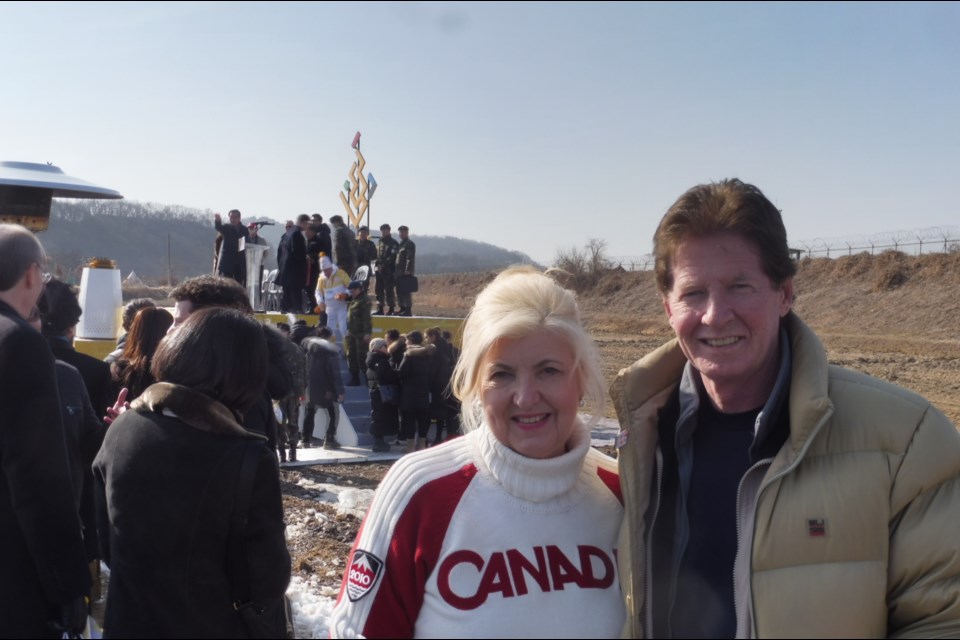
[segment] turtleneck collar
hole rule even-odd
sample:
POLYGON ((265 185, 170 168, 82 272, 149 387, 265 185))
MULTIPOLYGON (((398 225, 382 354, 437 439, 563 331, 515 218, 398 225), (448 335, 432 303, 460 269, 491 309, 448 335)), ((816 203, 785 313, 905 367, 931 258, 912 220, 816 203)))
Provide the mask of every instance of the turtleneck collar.
POLYGON ((553 507, 563 507, 573 502, 580 492, 575 491, 584 460, 590 447, 590 437, 587 428, 578 417, 566 452, 560 456, 547 459, 537 459, 526 457, 512 450, 497 439, 486 424, 481 425, 476 435, 479 457, 495 480, 499 482, 508 493, 521 500, 553 507))

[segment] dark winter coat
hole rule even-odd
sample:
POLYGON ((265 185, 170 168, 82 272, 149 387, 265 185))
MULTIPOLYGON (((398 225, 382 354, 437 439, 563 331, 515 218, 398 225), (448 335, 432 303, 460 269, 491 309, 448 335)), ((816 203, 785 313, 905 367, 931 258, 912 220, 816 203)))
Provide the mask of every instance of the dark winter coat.
POLYGON ((112 394, 112 384, 109 364, 91 356, 77 351, 67 340, 57 337, 46 337, 55 358, 73 366, 78 370, 84 381, 89 398, 98 419, 105 415, 106 408, 114 404, 116 396, 112 394))
POLYGON ((377 351, 369 353, 366 361, 368 386, 372 389, 379 388, 380 384, 400 384, 400 379, 399 374, 392 365, 389 354, 384 353, 377 351))
POLYGON ((285 342, 290 342, 279 330, 267 325, 262 325, 267 344, 268 362, 266 385, 263 393, 254 405, 243 416, 242 424, 246 429, 266 436, 268 446, 271 450, 276 447, 277 425, 272 401, 282 399, 288 395, 293 388, 292 374, 287 367, 285 342))
POLYGON ((308 370, 307 399, 310 403, 320 407, 330 408, 337 399, 345 393, 340 371, 340 352, 336 345, 324 339, 316 337, 309 337, 302 341, 301 346, 306 353, 308 370))
POLYGON ((433 345, 408 345, 399 369, 402 386, 400 411, 410 411, 426 409, 430 407, 430 383, 432 366, 431 357, 435 350, 433 345))
POLYGON ((381 437, 396 434, 399 428, 398 406, 394 404, 383 404, 379 385, 396 385, 399 390, 400 378, 398 372, 392 367, 389 354, 380 352, 370 352, 366 358, 367 376, 371 406, 371 434, 376 437, 381 437))
POLYGON ((306 240, 300 228, 295 226, 282 237, 278 249, 278 275, 276 281, 282 288, 298 290, 306 285, 307 279, 306 240))
POLYGON ((68 464, 53 357, 45 339, 4 302, 0 302, 0 460, 0 584, 0 609, 2 613, 2 635, 9 637, 57 637, 47 626, 48 620, 58 620, 57 604, 68 603, 89 592, 90 582, 81 533, 81 527, 73 497, 70 468, 68 464))
POLYGON ((93 478, 91 466, 105 435, 105 428, 98 418, 90 401, 85 384, 78 370, 65 362, 58 360, 56 364, 57 381, 59 390, 61 414, 63 420, 66 445, 72 480, 74 500, 82 523, 86 559, 90 561, 99 556, 99 545, 97 539, 94 506, 93 478))
POLYGON ((416 247, 415 243, 408 238, 400 242, 398 252, 396 258, 396 273, 398 276, 405 275, 415 275, 415 269, 416 247))
POLYGON ((260 444, 262 437, 244 429, 226 406, 186 387, 160 382, 150 388, 112 424, 93 466, 102 500, 101 522, 104 559, 112 570, 104 624, 107 637, 238 638, 248 637, 232 604, 232 588, 228 573, 228 537, 242 457, 251 443, 261 449, 245 529, 246 559, 254 604, 276 603, 284 594, 290 578, 290 560, 285 541, 279 474, 275 455, 260 444))
POLYGON ((217 261, 217 267, 218 273, 230 276, 239 267, 245 270, 245 256, 240 250, 240 241, 242 237, 245 243, 249 236, 249 229, 243 225, 235 225, 217 220, 214 225, 216 230, 222 235, 223 239, 220 245, 217 261))
POLYGON ((432 363, 430 387, 431 391, 431 404, 434 409, 445 408, 448 389, 453 370, 452 351, 448 342, 440 338, 432 345, 435 349, 431 358, 432 363))
POLYGON ((317 254, 322 253, 331 258, 333 253, 332 236, 330 228, 326 223, 322 223, 314 226, 316 232, 315 241, 317 245, 317 254))
POLYGON ((291 375, 292 383, 291 394, 297 398, 305 395, 307 379, 306 357, 304 351, 296 344, 291 339, 287 339, 284 344, 284 366, 291 375))
POLYGON ((378 251, 376 245, 371 240, 367 239, 361 241, 357 240, 358 248, 358 266, 366 266, 370 267, 377 258, 378 251))
POLYGON ((345 225, 334 226, 333 234, 333 254, 332 259, 335 264, 352 278, 357 266, 357 242, 355 234, 350 228, 345 225))
POLYGON ((402 335, 398 340, 392 343, 388 347, 388 352, 390 356, 391 363, 394 368, 398 369, 405 353, 406 349, 406 340, 402 335))

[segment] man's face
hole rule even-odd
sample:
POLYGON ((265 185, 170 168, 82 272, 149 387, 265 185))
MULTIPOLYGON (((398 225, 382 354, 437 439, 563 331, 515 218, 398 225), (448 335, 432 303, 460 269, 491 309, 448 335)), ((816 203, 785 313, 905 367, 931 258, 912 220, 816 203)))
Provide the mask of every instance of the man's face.
POLYGON ((237 212, 231 212, 229 215, 229 220, 230 224, 239 225, 241 221, 241 215, 237 212))
POLYGON ((402 240, 404 240, 408 239, 409 231, 406 229, 403 229, 399 230, 399 235, 402 240))
POLYGON ((322 272, 326 278, 330 278, 331 277, 333 272, 333 267, 330 267, 322 269, 322 272))
POLYGON ((288 220, 285 224, 285 230, 288 232, 295 226, 293 222, 294 221, 288 220))
POLYGON ((189 317, 193 311, 193 305, 191 301, 187 300, 181 300, 175 302, 173 317, 174 317, 174 321, 168 330, 167 334, 171 333, 189 317))
POLYGON ((360 230, 358 234, 358 238, 362 241, 367 239, 369 235, 369 234, 368 230, 360 230))
POLYGON ((51 280, 52 276, 46 269, 45 265, 47 258, 43 256, 34 261, 30 268, 35 269, 36 281, 39 285, 32 292, 32 299, 31 306, 36 308, 37 304, 45 289, 47 283, 51 280))
POLYGON ((684 354, 701 375, 708 393, 720 409, 727 412, 746 411, 762 405, 771 390, 777 374, 780 320, 792 309, 793 285, 790 278, 777 288, 762 269, 759 253, 746 239, 736 234, 720 234, 699 238, 686 239, 676 250, 672 260, 673 287, 663 298, 664 307, 684 354))
POLYGON ((385 227, 380 229, 381 237, 384 238, 390 238, 391 236, 391 231, 389 227, 385 227))

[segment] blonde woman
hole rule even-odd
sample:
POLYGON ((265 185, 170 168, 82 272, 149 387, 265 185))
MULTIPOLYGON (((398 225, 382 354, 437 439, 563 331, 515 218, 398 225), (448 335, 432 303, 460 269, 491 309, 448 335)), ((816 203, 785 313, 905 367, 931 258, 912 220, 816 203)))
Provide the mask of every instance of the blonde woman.
POLYGON ((618 634, 625 616, 616 571, 616 542, 623 511, 615 462, 591 448, 589 428, 578 415, 581 405, 594 416, 603 416, 605 390, 596 349, 581 323, 574 295, 531 267, 512 267, 501 274, 478 296, 465 324, 462 355, 454 372, 453 392, 462 402, 466 436, 402 458, 389 472, 378 490, 352 552, 331 623, 332 637, 612 637, 618 634))

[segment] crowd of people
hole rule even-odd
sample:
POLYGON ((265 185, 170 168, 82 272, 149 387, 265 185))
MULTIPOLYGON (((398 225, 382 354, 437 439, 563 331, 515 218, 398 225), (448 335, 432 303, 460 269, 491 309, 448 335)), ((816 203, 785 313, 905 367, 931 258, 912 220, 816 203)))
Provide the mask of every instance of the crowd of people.
MULTIPOLYGON (((175 288, 173 315, 137 300, 124 311, 125 338, 109 364, 76 353, 69 343, 81 311, 69 287, 50 279, 40 241, 23 227, 0 223, 0 536, 6 556, 0 578, 6 637, 56 637, 83 629, 100 559, 111 568, 105 618, 105 637, 285 637, 288 625, 284 593, 290 578, 277 460, 295 459, 299 440, 310 447, 318 408, 329 415, 323 447, 337 448, 337 421, 347 385, 368 384, 375 450, 406 449, 379 486, 349 557, 330 626, 331 637, 957 637, 960 622, 960 433, 941 412, 913 392, 831 364, 816 334, 794 313, 794 272, 781 213, 757 187, 733 179, 694 186, 669 207, 654 235, 655 281, 675 338, 620 372, 608 391, 621 424, 615 460, 590 447, 590 420, 604 416, 607 387, 596 347, 582 322, 575 295, 532 267, 508 267, 479 294, 465 322, 460 352, 438 327, 371 339, 371 307, 364 281, 348 276, 374 261, 379 313, 410 312, 410 298, 392 294, 386 283, 413 275, 413 253, 382 231, 376 258, 334 215, 312 272, 306 246, 322 234, 322 221, 303 216, 288 231, 279 252, 292 271, 288 310, 301 311, 305 297, 331 321, 315 328, 302 321, 279 327, 255 320, 248 293, 231 277, 201 276, 175 288), (342 358, 349 362, 346 386, 339 374, 342 358)), ((244 234, 222 234, 229 252, 244 234)))
MULTIPOLYGON (((327 314, 334 316, 333 324, 341 329, 338 339, 343 337, 342 322, 345 287, 352 280, 359 280, 367 292, 371 278, 375 283, 377 305, 375 315, 413 316, 412 295, 417 289, 416 270, 416 245, 409 235, 409 229, 405 224, 398 227, 399 241, 393 238, 391 224, 382 223, 377 245, 371 240, 369 228, 361 225, 355 232, 340 215, 331 216, 327 225, 320 214, 302 214, 295 220, 287 220, 276 253, 277 270, 274 281, 281 289, 279 311, 286 313, 327 314)), ((215 241, 214 274, 232 278, 247 287, 249 277, 257 279, 249 288, 255 309, 264 307, 259 297, 264 281, 264 264, 269 248, 258 258, 256 267, 249 273, 245 254, 249 245, 266 245, 266 240, 258 236, 262 221, 243 226, 241 211, 234 209, 228 213, 229 223, 223 225, 220 214, 215 214, 214 227, 218 233, 215 241)))
POLYGON ((297 449, 314 447, 315 418, 319 408, 325 412, 327 425, 322 444, 325 449, 340 449, 342 444, 336 439, 341 405, 345 397, 345 386, 368 386, 371 409, 370 432, 373 452, 388 452, 396 445, 406 452, 423 449, 460 434, 459 404, 450 391, 450 382, 459 351, 452 343, 452 334, 437 327, 402 334, 396 329, 388 329, 382 338, 371 339, 370 304, 360 282, 352 281, 349 286, 348 331, 343 351, 339 348, 336 333, 331 326, 309 326, 303 319, 278 324, 278 329, 291 340, 287 347, 288 365, 296 382, 292 394, 276 400, 279 458, 281 462, 296 461, 297 449), (340 361, 346 358, 351 379, 344 385, 340 370, 340 361), (432 426, 436 432, 431 443, 428 438, 432 426))

